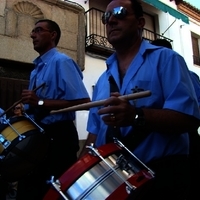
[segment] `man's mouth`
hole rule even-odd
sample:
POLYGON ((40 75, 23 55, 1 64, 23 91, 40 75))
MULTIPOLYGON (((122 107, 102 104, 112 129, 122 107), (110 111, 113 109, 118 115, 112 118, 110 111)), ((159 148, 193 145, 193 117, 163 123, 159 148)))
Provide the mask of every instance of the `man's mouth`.
POLYGON ((109 35, 110 34, 114 32, 119 32, 121 30, 117 29, 111 29, 113 30, 109 31, 109 35))

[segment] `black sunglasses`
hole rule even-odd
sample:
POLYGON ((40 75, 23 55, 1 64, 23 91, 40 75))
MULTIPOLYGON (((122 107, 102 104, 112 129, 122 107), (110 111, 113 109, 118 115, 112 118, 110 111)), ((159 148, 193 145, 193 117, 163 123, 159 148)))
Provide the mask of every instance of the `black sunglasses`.
POLYGON ((127 9, 121 6, 119 7, 113 8, 113 10, 108 12, 105 12, 102 17, 102 22, 104 25, 108 23, 109 19, 111 16, 112 14, 115 18, 120 19, 122 19, 126 17, 127 13, 127 9))

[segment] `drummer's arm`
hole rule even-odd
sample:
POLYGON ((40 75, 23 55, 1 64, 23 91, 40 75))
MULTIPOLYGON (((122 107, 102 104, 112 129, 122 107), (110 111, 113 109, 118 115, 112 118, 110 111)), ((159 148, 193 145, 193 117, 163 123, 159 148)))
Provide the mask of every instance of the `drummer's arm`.
POLYGON ((94 144, 96 140, 96 136, 97 137, 95 134, 89 133, 84 145, 79 155, 79 159, 80 158, 86 154, 88 153, 88 148, 85 147, 88 146, 89 146, 93 143, 94 144))

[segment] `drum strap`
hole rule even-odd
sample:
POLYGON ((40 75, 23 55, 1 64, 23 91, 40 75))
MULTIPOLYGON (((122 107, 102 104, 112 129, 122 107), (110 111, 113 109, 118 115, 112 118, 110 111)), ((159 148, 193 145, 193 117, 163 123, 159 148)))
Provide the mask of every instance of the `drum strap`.
MULTIPOLYGON (((133 150, 147 137, 148 133, 145 129, 144 131, 143 128, 138 128, 134 127, 131 131, 131 132, 126 135, 128 136, 122 137, 120 129, 120 127, 118 127, 108 126, 106 133, 106 143, 113 142, 113 137, 115 137, 123 143, 128 149, 133 150)), ((112 75, 109 78, 110 88, 110 92, 119 92, 119 89, 112 75)))
MULTIPOLYGON (((118 127, 108 126, 106 133, 106 143, 114 142, 113 141, 113 137, 115 137, 120 140, 121 138, 121 136, 120 127, 118 127)), ((110 86, 110 93, 115 92, 119 92, 119 89, 112 75, 111 75, 108 80, 109 80, 110 86)))

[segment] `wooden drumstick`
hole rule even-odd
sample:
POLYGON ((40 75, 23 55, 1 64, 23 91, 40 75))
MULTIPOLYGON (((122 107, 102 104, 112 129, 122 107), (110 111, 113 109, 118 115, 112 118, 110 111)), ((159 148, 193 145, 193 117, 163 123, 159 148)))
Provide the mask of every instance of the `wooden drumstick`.
MULTIPOLYGON (((14 104, 1 114, 0 113, 0 117, 7 113, 9 111, 13 108, 18 104, 22 102, 22 99, 21 99, 16 102, 14 104)), ((41 87, 45 86, 46 83, 44 83, 40 85, 34 89, 33 90, 34 92, 41 88, 41 87)))
MULTIPOLYGON (((78 105, 62 109, 57 110, 53 110, 50 112, 51 114, 65 112, 71 111, 84 110, 88 110, 90 108, 94 107, 101 106, 105 103, 106 99, 104 100, 97 101, 86 103, 85 103, 78 105)), ((122 96, 119 96, 118 98, 127 100, 131 100, 141 98, 143 98, 151 95, 151 92, 147 90, 148 91, 143 91, 136 93, 131 94, 122 96)))

